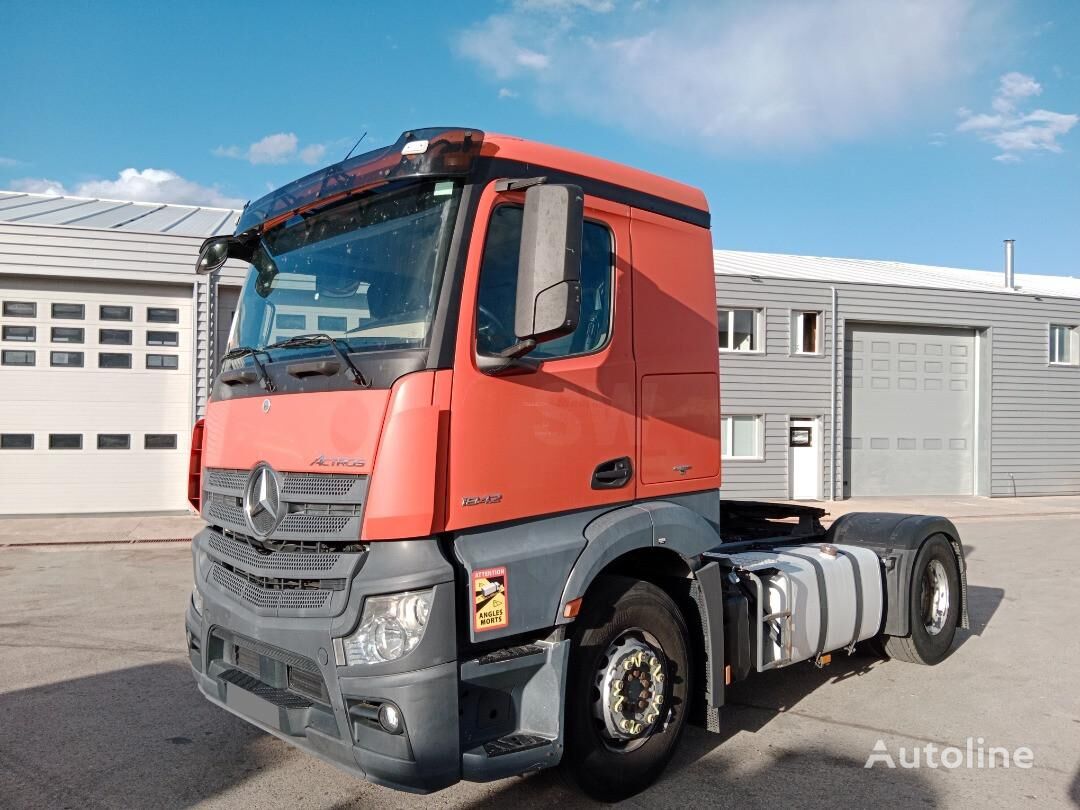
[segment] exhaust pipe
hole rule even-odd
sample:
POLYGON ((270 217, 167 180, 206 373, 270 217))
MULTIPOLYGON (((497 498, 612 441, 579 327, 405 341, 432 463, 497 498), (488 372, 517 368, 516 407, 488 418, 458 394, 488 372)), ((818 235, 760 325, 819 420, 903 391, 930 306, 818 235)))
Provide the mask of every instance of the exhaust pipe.
POLYGON ((1016 289, 1014 273, 1014 244, 1015 240, 1011 239, 1004 240, 1005 254, 1005 286, 1009 289, 1016 289))

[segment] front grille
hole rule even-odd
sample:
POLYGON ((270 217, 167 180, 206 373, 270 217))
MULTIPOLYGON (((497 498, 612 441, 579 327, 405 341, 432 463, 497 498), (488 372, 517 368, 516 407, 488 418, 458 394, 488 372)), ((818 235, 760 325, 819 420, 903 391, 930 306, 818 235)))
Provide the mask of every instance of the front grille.
MULTIPOLYGON (((292 540, 304 542, 359 542, 363 508, 369 478, 364 475, 283 472, 278 474, 281 484, 281 521, 266 538, 275 543, 292 540)), ((203 515, 207 522, 225 531, 243 535, 251 534, 242 505, 251 470, 206 468, 203 482, 203 515)))
POLYGON ((230 592, 240 600, 267 611, 282 609, 291 610, 322 610, 326 608, 334 591, 326 590, 273 590, 264 588, 229 570, 220 564, 214 563, 210 575, 218 586, 230 592))
MULTIPOLYGON (((291 571, 307 573, 319 573, 333 570, 343 558, 343 554, 336 551, 281 551, 265 553, 260 551, 244 540, 215 533, 210 534, 208 542, 210 549, 222 557, 226 557, 249 568, 271 568, 283 571, 291 571)), ((356 550, 365 551, 364 547, 357 545, 356 550)))
POLYGON ((256 676, 260 674, 260 662, 261 656, 253 650, 245 647, 235 646, 234 654, 236 665, 238 668, 256 676))
POLYGON ((345 579, 329 579, 291 578, 257 575, 225 563, 218 563, 225 569, 235 575, 260 588, 267 590, 319 590, 336 591, 345 590, 345 579))
POLYGON ((360 477, 355 475, 331 474, 287 473, 284 477, 282 488, 283 495, 305 497, 332 496, 343 498, 349 495, 357 484, 360 477))
POLYGON ((289 689, 323 704, 328 704, 328 695, 322 677, 318 674, 290 667, 288 667, 288 679, 289 689))

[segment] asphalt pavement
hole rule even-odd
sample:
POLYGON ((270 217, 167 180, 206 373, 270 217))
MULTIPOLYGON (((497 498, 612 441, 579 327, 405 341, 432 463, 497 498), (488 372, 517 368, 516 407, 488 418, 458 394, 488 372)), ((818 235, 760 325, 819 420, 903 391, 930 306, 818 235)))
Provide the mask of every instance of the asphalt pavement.
MULTIPOLYGON (((1075 626, 1080 603, 1080 516, 1065 510, 1042 515, 1029 507, 1024 517, 988 514, 958 520, 969 561, 971 631, 962 631, 951 656, 934 669, 841 653, 822 671, 807 664, 757 676, 729 691, 721 735, 690 728, 669 770, 657 785, 624 804, 629 807, 939 806, 958 807, 1080 807, 1080 637, 1075 626), (1032 768, 926 767, 925 746, 966 748, 971 737, 973 750, 1030 748, 1034 760, 1032 768), (897 763, 923 750, 922 768, 864 767, 877 745, 897 763)), ((463 783, 435 795, 418 797, 366 784, 290 748, 203 701, 195 689, 184 652, 183 615, 191 584, 190 551, 183 543, 0 547, 0 807, 426 808, 473 807, 487 810, 590 806, 554 771, 482 785, 463 783)))

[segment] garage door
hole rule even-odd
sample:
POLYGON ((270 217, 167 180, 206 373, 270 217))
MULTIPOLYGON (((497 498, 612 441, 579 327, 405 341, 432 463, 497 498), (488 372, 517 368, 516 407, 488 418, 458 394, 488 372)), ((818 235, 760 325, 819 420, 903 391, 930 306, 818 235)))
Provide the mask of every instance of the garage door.
POLYGON ((192 305, 190 287, 8 277, 0 281, 3 400, 0 409, 0 514, 163 511, 184 509, 191 408, 192 305))
POLYGON ((969 330, 940 328, 857 325, 848 328, 845 357, 847 494, 856 496, 973 494, 975 400, 974 333, 969 330))

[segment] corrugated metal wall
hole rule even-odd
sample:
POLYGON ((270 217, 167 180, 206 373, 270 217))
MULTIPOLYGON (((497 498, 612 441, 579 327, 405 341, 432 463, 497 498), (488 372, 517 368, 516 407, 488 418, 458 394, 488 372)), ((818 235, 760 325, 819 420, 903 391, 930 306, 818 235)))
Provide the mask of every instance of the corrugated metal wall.
MULTIPOLYGON (((840 339, 848 321, 972 327, 989 343, 983 353, 981 402, 984 455, 981 466, 987 493, 994 496, 1080 494, 1080 366, 1051 366, 1048 361, 1048 324, 1080 325, 1080 301, 1027 295, 822 282, 717 275, 716 280, 718 305, 762 308, 765 316, 765 353, 720 353, 722 405, 726 413, 765 414, 765 457, 761 460, 724 460, 724 497, 788 498, 787 420, 789 416, 822 416, 825 435, 824 462, 824 495, 829 493, 832 442, 830 434, 831 286, 837 289, 840 339), (820 358, 791 354, 791 312, 803 309, 824 312, 825 351, 820 358)), ((839 351, 837 381, 837 448, 843 448, 843 352, 839 351)), ((836 497, 842 492, 842 463, 836 465, 836 497)))

